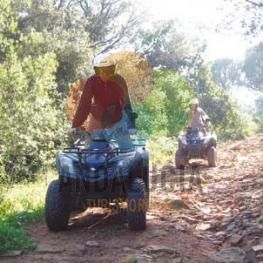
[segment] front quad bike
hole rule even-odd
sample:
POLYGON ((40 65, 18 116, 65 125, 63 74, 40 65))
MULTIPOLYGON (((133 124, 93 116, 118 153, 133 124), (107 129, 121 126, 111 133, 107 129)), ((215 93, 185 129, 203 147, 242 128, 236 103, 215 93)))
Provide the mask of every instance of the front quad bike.
POLYGON ((216 149, 217 143, 217 138, 215 134, 210 132, 205 132, 199 129, 195 128, 188 128, 186 134, 180 135, 178 138, 179 147, 175 155, 175 165, 177 169, 182 169, 188 163, 190 159, 204 159, 208 160, 209 167, 215 167, 217 160, 217 153, 216 149))
POLYGON ((86 147, 83 141, 78 141, 73 147, 64 149, 60 154, 60 163, 56 165, 63 166, 64 173, 59 175, 58 179, 51 182, 48 188, 45 205, 46 221, 48 228, 52 231, 66 230, 71 212, 90 207, 109 207, 114 203, 118 205, 121 202, 127 202, 127 218, 129 230, 142 230, 146 228, 146 211, 148 207, 149 199, 149 156, 148 152, 145 148, 145 140, 136 135, 132 135, 134 150, 127 152, 121 152, 113 142, 109 143, 103 138, 90 136, 90 142, 86 147))

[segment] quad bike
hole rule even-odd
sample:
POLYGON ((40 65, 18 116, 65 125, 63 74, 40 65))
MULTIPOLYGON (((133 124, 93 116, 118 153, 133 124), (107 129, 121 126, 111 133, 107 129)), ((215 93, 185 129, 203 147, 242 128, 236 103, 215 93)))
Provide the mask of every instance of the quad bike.
MULTIPOLYGON (((134 127, 132 127, 133 133, 131 136, 133 143, 134 149, 130 151, 122 152, 114 141, 107 142, 103 137, 95 137, 88 133, 90 141, 85 144, 83 138, 76 141, 73 146, 62 151, 65 157, 69 156, 73 156, 75 175, 66 172, 58 175, 58 179, 51 182, 47 191, 45 205, 45 217, 48 228, 52 231, 61 231, 66 229, 67 227, 71 212, 75 211, 84 210, 89 207, 111 207, 112 204, 117 206, 121 203, 127 203, 126 211, 129 230, 142 230, 146 228, 146 213, 149 201, 149 154, 145 147, 145 139, 138 136, 134 131, 134 127)), ((129 115, 137 117, 135 113, 129 115)), ((136 122, 130 121, 134 124, 136 122)))
POLYGON ((217 160, 217 152, 216 148, 217 144, 217 138, 214 133, 196 128, 187 128, 186 134, 179 135, 178 140, 179 147, 175 155, 175 164, 177 169, 181 169, 185 167, 188 163, 190 159, 204 159, 208 160, 209 167, 215 167, 217 160))

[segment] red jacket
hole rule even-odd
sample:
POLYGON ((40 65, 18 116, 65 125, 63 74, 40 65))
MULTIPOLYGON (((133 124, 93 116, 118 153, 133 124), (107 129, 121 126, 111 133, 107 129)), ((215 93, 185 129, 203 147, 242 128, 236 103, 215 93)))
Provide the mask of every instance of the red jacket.
POLYGON ((122 116, 122 111, 124 107, 125 103, 125 95, 123 90, 121 86, 121 82, 125 81, 118 75, 113 76, 109 81, 103 82, 100 77, 94 75, 87 79, 84 87, 77 110, 74 117, 72 127, 76 128, 81 126, 87 118, 89 113, 90 113, 98 120, 102 122, 102 127, 109 127, 120 120, 122 116))

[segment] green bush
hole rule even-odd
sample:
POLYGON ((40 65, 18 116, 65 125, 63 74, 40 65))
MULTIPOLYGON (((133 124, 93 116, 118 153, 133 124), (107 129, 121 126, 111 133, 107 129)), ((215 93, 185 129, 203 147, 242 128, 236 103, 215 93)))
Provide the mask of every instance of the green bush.
POLYGON ((24 179, 32 179, 40 168, 51 163, 54 159, 55 151, 54 142, 57 138, 63 140, 65 136, 66 124, 62 106, 58 104, 58 97, 56 89, 56 82, 55 75, 58 65, 56 55, 52 53, 41 52, 41 48, 38 53, 36 49, 44 43, 44 38, 42 34, 37 32, 30 32, 26 35, 20 32, 17 18, 14 11, 12 1, 0 1, 0 25, 2 28, 0 35, 0 43, 1 51, 5 54, 0 63, 0 113, 1 115, 0 128, 1 135, 0 142, 2 152, 0 156, 0 171, 1 177, 8 177, 8 181, 18 181, 24 179), (31 49, 35 50, 34 55, 26 51, 31 49))
POLYGON ((175 154, 175 152, 177 148, 177 138, 173 137, 158 136, 154 136, 148 141, 147 148, 149 150, 150 156, 150 161, 151 165, 156 166, 161 166, 165 164, 168 161, 172 160, 175 154))
POLYGON ((156 70, 154 73, 154 78, 155 84, 151 93, 144 104, 135 107, 135 109, 138 113, 139 117, 137 123, 138 129, 147 134, 148 135, 171 136, 178 134, 185 126, 187 119, 186 109, 187 109, 189 101, 193 95, 193 89, 178 73, 171 71, 156 70))
POLYGON ((45 196, 47 188, 47 184, 54 175, 50 171, 44 176, 47 176, 46 180, 40 180, 34 183, 23 183, 15 184, 11 187, 7 188, 7 186, 0 186, 0 254, 5 252, 9 250, 25 250, 30 249, 34 247, 34 242, 28 238, 24 229, 24 225, 38 220, 43 217, 44 212, 43 209, 45 196))

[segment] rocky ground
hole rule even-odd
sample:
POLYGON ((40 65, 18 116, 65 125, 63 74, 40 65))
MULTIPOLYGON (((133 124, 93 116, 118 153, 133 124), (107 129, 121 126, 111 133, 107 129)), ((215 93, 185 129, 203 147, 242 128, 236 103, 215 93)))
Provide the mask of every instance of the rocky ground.
POLYGON ((81 214, 72 216, 68 231, 60 233, 52 233, 48 231, 44 221, 28 227, 27 232, 36 242, 36 249, 32 252, 23 254, 19 256, 1 257, 0 261, 7 262, 72 262, 97 262, 104 263, 108 262, 133 263, 137 262, 190 263, 263 263, 263 135, 258 135, 231 145, 218 145, 218 166, 214 168, 207 168, 205 162, 194 161, 184 172, 175 170, 172 159, 170 164, 152 171, 151 207, 147 215, 148 221, 147 230, 142 232, 129 232, 123 213, 114 213, 100 209, 88 210, 81 214))

